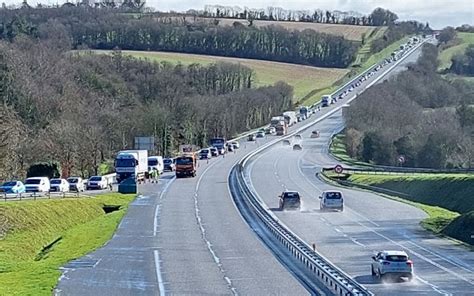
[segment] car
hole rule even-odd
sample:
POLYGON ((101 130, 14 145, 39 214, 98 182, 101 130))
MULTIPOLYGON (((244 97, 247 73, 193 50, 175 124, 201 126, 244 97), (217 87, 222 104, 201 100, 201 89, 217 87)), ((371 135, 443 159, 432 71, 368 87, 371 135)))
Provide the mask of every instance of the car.
POLYGON ((219 155, 217 148, 213 147, 210 148, 211 156, 214 157, 215 157, 219 155))
POLYGON ((271 134, 273 135, 276 134, 276 128, 272 126, 273 127, 269 127, 270 133, 271 134))
POLYGON ((294 151, 298 151, 302 150, 302 144, 298 143, 297 143, 293 145, 293 149, 294 151))
POLYGON ((385 277, 390 276, 400 278, 405 277, 410 281, 413 277, 413 262, 409 258, 408 254, 404 251, 382 251, 373 256, 372 257, 371 270, 371 274, 381 280, 385 277))
POLYGON ((335 190, 326 190, 328 191, 323 191, 321 195, 319 196, 320 202, 320 211, 324 211, 328 209, 337 209, 341 211, 343 211, 344 206, 343 202, 343 196, 342 192, 335 190))
POLYGON ((223 147, 216 147, 219 155, 224 155, 226 153, 226 149, 225 146, 221 146, 223 147))
POLYGON ((50 180, 50 192, 69 192, 69 184, 66 179, 56 178, 54 178, 50 180))
POLYGON ((119 183, 118 188, 118 192, 124 194, 137 193, 137 186, 135 178, 128 178, 119 183))
POLYGON ((205 148, 207 149, 202 149, 199 153, 199 158, 202 159, 208 159, 212 158, 212 155, 210 149, 209 149, 205 148))
POLYGON ((313 138, 319 138, 320 134, 321 133, 317 130, 313 130, 310 137, 313 138))
POLYGON ((164 160, 163 158, 164 167, 164 171, 171 171, 171 172, 175 171, 175 162, 173 158, 165 158, 164 160))
POLYGON ((284 145, 289 145, 287 146, 291 145, 291 144, 290 140, 286 139, 282 141, 283 146, 284 145))
POLYGON ((26 192, 49 192, 50 186, 49 178, 47 177, 31 177, 26 179, 24 183, 26 188, 26 192))
POLYGON ((82 192, 85 190, 85 186, 84 181, 81 177, 69 177, 67 180, 69 184, 69 190, 72 191, 78 192, 82 192))
POLYGON ((254 134, 249 134, 247 138, 248 141, 255 141, 256 139, 256 135, 254 134))
POLYGON ((280 210, 289 209, 299 209, 301 205, 301 197, 298 191, 283 191, 281 195, 279 197, 279 208, 280 210))
POLYGON ((234 146, 233 145, 229 143, 229 145, 227 145, 227 151, 230 152, 234 152, 234 146))
POLYGON ((302 138, 300 134, 297 134, 293 137, 295 137, 295 139, 301 140, 302 138))
POLYGON ((239 149, 240 147, 240 143, 236 141, 232 141, 231 144, 235 149, 239 149))
POLYGON ((26 192, 26 188, 22 181, 7 181, 0 186, 0 192, 9 193, 19 194, 24 193, 26 192))
POLYGON ((263 131, 259 131, 256 133, 256 137, 259 138, 264 138, 265 136, 265 132, 263 131))
POLYGON ((108 184, 107 185, 107 180, 102 176, 92 176, 87 182, 86 188, 87 190, 98 189, 106 189, 108 184))

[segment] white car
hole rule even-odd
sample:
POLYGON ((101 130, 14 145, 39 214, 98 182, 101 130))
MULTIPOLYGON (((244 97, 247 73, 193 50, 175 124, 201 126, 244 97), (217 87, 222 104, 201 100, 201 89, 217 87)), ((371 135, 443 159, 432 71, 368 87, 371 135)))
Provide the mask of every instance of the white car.
POLYGON ((334 190, 329 190, 327 191, 323 191, 321 195, 320 197, 319 195, 320 203, 320 211, 324 211, 328 209, 338 209, 343 212, 343 197, 342 192, 334 190))
POLYGON ((26 187, 26 192, 48 192, 50 188, 50 184, 49 179, 48 177, 30 177, 32 178, 27 178, 24 183, 26 187))
POLYGON ((84 181, 81 177, 69 177, 67 180, 69 184, 69 190, 71 191, 82 192, 85 190, 85 186, 84 181))
POLYGON ((237 141, 232 141, 231 144, 235 149, 239 149, 240 147, 240 143, 237 141))
POLYGON ((108 184, 106 179, 102 176, 92 176, 87 182, 86 188, 87 190, 96 189, 106 189, 108 184))
POLYGON ((380 279, 386 276, 393 276, 398 278, 405 277, 410 281, 413 277, 413 262, 409 258, 406 252, 402 251, 382 251, 373 256, 372 255, 371 272, 372 276, 376 276, 380 279))
POLYGON ((52 192, 69 192, 69 184, 67 180, 66 182, 66 179, 55 178, 50 180, 50 187, 49 191, 52 192))

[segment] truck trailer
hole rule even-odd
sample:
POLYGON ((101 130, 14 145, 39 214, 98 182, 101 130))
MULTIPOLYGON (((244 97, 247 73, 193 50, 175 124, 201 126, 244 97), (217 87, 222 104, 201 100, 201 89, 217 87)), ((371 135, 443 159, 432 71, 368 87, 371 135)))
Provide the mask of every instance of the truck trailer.
POLYGON ((115 169, 117 182, 119 183, 124 180, 130 178, 134 178, 136 182, 145 181, 145 174, 148 169, 148 150, 122 150, 124 151, 119 151, 115 159, 115 169))

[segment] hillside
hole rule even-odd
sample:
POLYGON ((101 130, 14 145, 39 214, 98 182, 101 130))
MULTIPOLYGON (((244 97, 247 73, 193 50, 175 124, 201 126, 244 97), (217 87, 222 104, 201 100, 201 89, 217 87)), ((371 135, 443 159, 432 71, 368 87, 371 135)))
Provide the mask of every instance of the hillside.
POLYGON ((458 32, 458 44, 450 47, 442 51, 439 55, 439 63, 438 70, 443 70, 449 68, 451 65, 451 60, 454 55, 458 54, 462 54, 470 44, 474 44, 474 33, 458 32))
MULTIPOLYGON (((328 87, 346 75, 350 71, 346 69, 323 68, 276 62, 258 60, 235 58, 190 54, 162 52, 130 51, 122 51, 123 54, 159 62, 163 61, 175 64, 189 65, 195 63, 206 65, 217 62, 239 63, 252 69, 255 73, 255 77, 254 86, 258 87, 261 86, 272 85, 279 81, 283 81, 294 87, 294 92, 295 100, 302 98, 314 90, 328 87)), ((110 51, 93 51, 100 53, 110 53, 110 51)))

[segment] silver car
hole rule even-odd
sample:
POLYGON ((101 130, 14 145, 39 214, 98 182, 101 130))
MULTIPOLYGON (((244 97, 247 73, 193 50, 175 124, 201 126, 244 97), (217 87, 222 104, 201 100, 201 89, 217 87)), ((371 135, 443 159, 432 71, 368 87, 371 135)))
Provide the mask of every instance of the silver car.
POLYGON ((381 280, 387 276, 391 276, 399 278, 406 277, 410 281, 413 277, 413 262, 409 258, 406 252, 402 251, 382 251, 373 256, 372 255, 371 272, 372 276, 375 276, 381 280))

